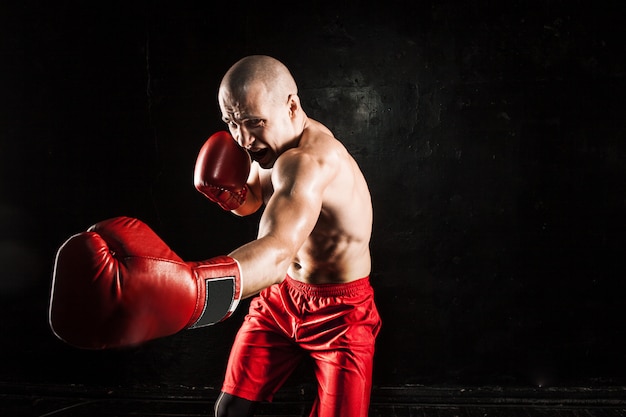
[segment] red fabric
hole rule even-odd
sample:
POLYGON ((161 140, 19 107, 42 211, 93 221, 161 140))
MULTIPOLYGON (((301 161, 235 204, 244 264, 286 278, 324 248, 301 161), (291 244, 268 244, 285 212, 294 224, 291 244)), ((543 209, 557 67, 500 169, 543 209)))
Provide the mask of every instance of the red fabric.
POLYGON ((368 277, 345 284, 331 284, 313 285, 305 284, 288 277, 282 283, 269 287, 251 302, 249 311, 233 345, 222 390, 227 393, 254 401, 270 400, 305 355, 313 357, 318 384, 318 395, 310 415, 321 417, 340 416, 344 417, 367 416, 370 396, 375 339, 379 331, 381 323, 368 277))

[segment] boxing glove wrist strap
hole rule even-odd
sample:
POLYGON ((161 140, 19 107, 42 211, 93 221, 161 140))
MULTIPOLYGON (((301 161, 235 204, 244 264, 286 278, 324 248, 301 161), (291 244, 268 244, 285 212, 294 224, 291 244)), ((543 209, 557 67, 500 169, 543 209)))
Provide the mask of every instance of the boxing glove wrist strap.
POLYGON ((187 327, 191 329, 212 325, 224 320, 232 315, 241 300, 242 280, 241 268, 236 260, 227 256, 221 256, 205 262, 190 263, 197 280, 198 290, 198 300, 195 311, 187 327))

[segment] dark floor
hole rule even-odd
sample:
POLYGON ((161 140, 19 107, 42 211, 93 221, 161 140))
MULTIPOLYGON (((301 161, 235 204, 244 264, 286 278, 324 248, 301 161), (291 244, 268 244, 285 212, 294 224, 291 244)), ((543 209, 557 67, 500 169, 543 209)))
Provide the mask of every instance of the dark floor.
MULTIPOLYGON (((555 389, 469 388, 410 386, 406 387, 374 388, 370 417, 484 417, 492 416, 515 417, 553 416, 560 417, 601 417, 626 416, 626 387, 615 387, 596 389, 581 388, 555 389)), ((0 384, 0 416, 15 417, 66 417, 83 416, 87 417, 140 416, 150 417, 175 416, 212 416, 212 408, 216 393, 211 390, 198 392, 192 389, 175 392, 169 390, 161 395, 155 391, 117 392, 113 390, 98 390, 76 387, 9 386, 0 384)), ((310 400, 306 389, 283 393, 271 404, 262 404, 257 412, 258 416, 279 416, 284 417, 307 416, 310 400)))

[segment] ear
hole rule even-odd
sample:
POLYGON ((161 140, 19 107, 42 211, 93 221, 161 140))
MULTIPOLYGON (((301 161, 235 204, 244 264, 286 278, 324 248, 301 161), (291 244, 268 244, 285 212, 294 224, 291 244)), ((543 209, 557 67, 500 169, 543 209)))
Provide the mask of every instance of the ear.
POLYGON ((288 103, 289 109, 289 115, 292 119, 296 117, 298 111, 301 109, 299 96, 296 94, 290 94, 288 103))

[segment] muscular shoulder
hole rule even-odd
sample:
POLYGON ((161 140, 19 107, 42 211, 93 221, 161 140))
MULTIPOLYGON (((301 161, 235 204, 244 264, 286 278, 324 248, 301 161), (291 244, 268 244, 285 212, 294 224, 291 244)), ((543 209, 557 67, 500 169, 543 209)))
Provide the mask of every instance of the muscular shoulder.
POLYGON ((311 182, 322 186, 334 178, 342 162, 342 156, 345 150, 339 141, 326 129, 317 129, 305 130, 297 147, 291 149, 285 152, 277 161, 273 171, 272 179, 275 186, 285 181, 311 182))

